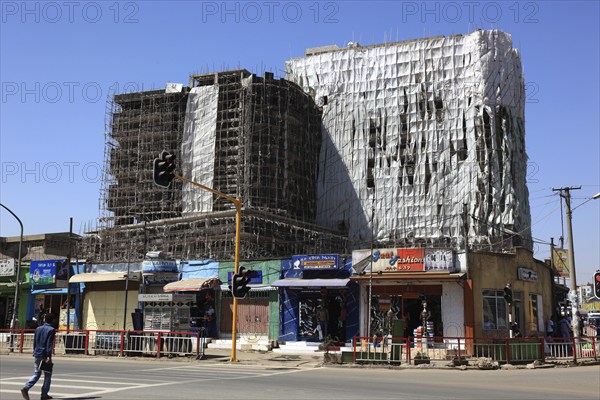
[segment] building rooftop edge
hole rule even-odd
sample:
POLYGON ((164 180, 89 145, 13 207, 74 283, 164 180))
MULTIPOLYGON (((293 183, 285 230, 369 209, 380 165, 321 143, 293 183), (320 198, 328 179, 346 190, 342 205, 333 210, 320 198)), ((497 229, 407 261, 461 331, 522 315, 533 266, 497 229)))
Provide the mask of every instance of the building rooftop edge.
POLYGON ((443 38, 451 38, 468 36, 476 32, 491 32, 495 31, 510 35, 510 34, 499 29, 478 29, 466 34, 440 35, 422 38, 409 39, 392 42, 375 44, 362 46, 357 42, 350 42, 347 47, 339 47, 336 45, 326 45, 317 47, 307 48, 305 51, 305 55, 300 57, 291 57, 288 61, 300 59, 330 53, 346 51, 354 49, 369 49, 383 47, 388 47, 422 41, 426 41, 437 40, 443 38))

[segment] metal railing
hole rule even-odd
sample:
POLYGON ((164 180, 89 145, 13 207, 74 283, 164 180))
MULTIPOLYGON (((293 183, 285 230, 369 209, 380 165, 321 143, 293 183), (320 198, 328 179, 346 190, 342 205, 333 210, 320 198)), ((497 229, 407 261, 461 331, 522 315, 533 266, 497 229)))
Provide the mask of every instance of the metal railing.
POLYGON ((600 341, 594 336, 567 339, 559 338, 527 337, 515 338, 475 338, 453 337, 417 337, 399 338, 374 336, 376 337, 354 337, 353 342, 353 353, 352 362, 357 363, 399 363, 403 362, 417 364, 443 361, 448 362, 452 361, 460 364, 483 357, 502 363, 528 363, 538 360, 543 362, 550 361, 598 361, 600 357, 600 341))
MULTIPOLYGON (((79 330, 75 331, 57 331, 53 348, 54 354, 110 355, 115 356, 152 356, 156 357, 191 356, 201 359, 205 357, 206 338, 202 330, 194 332, 137 331, 109 330, 79 330)), ((29 353, 33 351, 34 330, 12 330, 0 330, 0 351, 24 353, 29 353)))
MULTIPOLYGON (((352 359, 344 362, 365 363, 411 363, 415 364, 446 361, 465 362, 483 357, 502 363, 528 363, 536 360, 556 362, 600 360, 600 338, 592 336, 566 339, 537 337, 507 338, 424 337, 397 338, 388 336, 362 337, 358 336, 353 339, 352 359)), ((55 354, 79 354, 91 356, 95 355, 172 357, 181 356, 204 358, 205 354, 206 340, 202 330, 195 332, 137 331, 110 330, 79 330, 75 331, 57 331, 53 350, 55 354)), ((33 351, 34 329, 1 329, 0 334, 0 352, 30 353, 33 351)))

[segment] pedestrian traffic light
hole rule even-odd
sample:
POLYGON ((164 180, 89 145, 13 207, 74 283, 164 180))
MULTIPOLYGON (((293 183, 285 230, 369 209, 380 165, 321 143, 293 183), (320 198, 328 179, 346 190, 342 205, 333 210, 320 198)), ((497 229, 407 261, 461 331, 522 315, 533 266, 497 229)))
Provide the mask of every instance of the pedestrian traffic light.
POLYGON ((250 274, 251 275, 253 271, 247 270, 246 271, 245 267, 240 267, 238 273, 232 276, 232 287, 231 285, 232 295, 236 298, 244 298, 249 291, 250 291, 250 287, 248 285, 251 280, 250 274))
POLYGON ((594 294, 596 298, 600 299, 600 271, 597 271, 594 275, 594 294))
POLYGON ((153 166, 153 175, 154 183, 162 187, 168 187, 175 176, 174 172, 175 168, 174 159, 175 161, 175 155, 167 151, 163 150, 159 158, 154 159, 153 166))
POLYGON ((509 284, 505 285, 507 286, 503 289, 504 291, 504 298, 507 303, 511 304, 513 300, 513 293, 510 282, 509 284))

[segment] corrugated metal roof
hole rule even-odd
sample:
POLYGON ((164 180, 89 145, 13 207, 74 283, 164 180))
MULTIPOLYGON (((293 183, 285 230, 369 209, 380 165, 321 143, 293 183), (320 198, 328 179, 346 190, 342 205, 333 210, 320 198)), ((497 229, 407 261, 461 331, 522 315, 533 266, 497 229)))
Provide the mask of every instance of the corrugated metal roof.
POLYGON ((213 288, 219 286, 222 282, 216 277, 212 277, 210 278, 197 278, 177 281, 166 284, 163 288, 164 292, 183 291, 199 291, 204 289, 213 288))

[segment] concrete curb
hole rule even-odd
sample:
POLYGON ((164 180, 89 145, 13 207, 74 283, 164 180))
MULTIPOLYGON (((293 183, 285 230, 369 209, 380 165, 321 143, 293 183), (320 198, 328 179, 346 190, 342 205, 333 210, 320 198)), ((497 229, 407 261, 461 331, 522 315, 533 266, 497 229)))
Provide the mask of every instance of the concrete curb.
MULTIPOLYGON (((382 362, 347 363, 331 362, 324 362, 324 352, 306 353, 297 354, 293 353, 284 353, 268 351, 243 351, 237 350, 236 355, 237 361, 236 365, 254 365, 284 368, 318 368, 322 367, 333 368, 374 368, 385 369, 454 370, 492 370, 531 369, 562 368, 592 366, 600 365, 600 361, 570 362, 563 361, 548 363, 535 362, 528 364, 510 364, 494 365, 489 368, 482 368, 473 362, 469 365, 454 365, 447 361, 433 361, 429 364, 415 365, 403 362, 399 364, 382 362)), ((163 361, 187 363, 203 362, 224 363, 230 363, 231 351, 223 349, 207 349, 205 356, 201 360, 193 357, 163 357, 159 358, 153 357, 138 357, 94 356, 63 354, 55 354, 55 358, 66 358, 84 361, 91 360, 99 361, 124 360, 147 362, 158 362, 163 361)), ((19 353, 8 353, 2 357, 32 358, 31 354, 19 353)))

